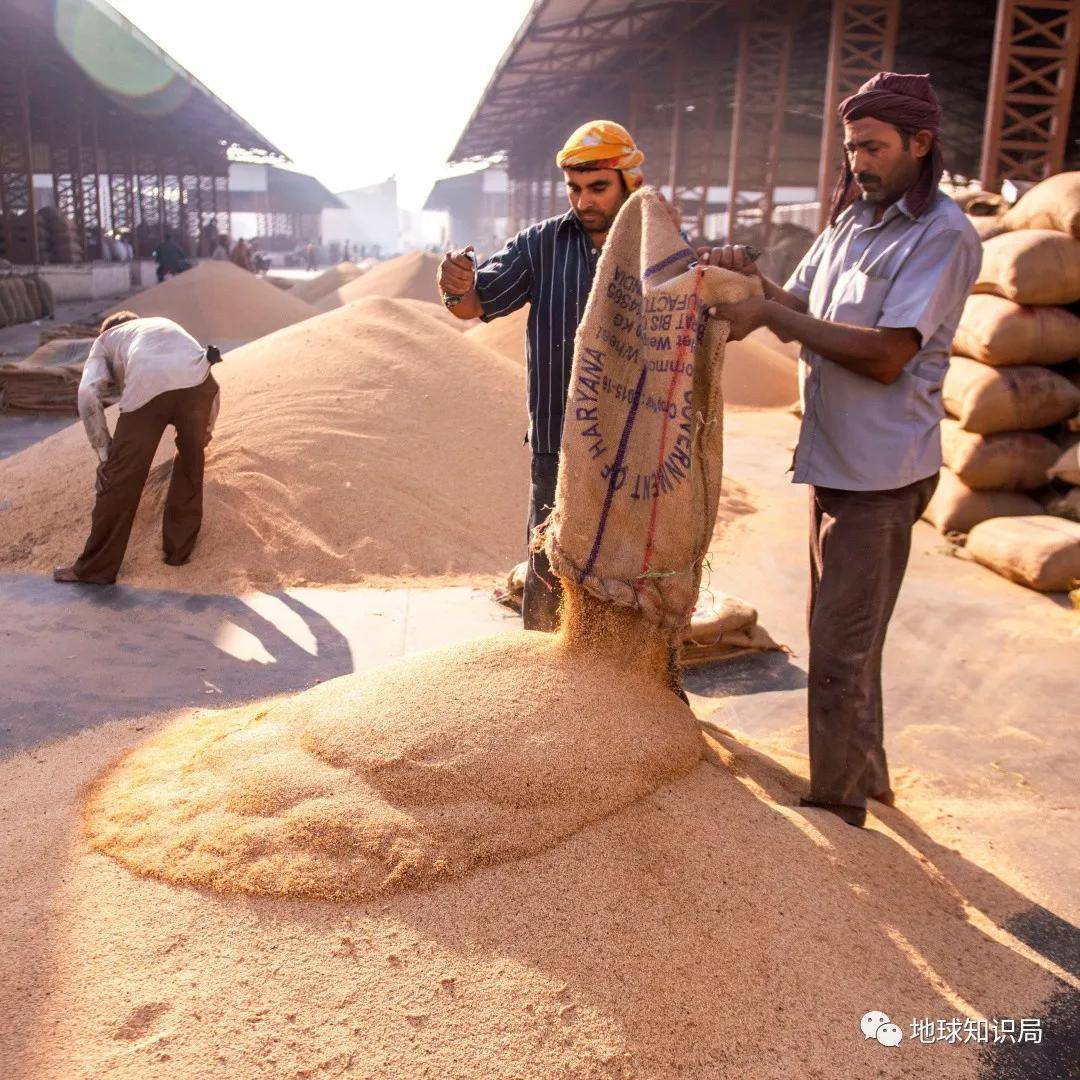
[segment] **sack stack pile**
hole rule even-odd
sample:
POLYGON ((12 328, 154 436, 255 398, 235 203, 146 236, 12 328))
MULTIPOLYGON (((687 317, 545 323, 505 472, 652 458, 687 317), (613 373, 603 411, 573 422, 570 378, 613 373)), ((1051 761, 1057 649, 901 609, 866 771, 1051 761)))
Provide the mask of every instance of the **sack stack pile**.
POLYGON ((1003 217, 1008 209, 1008 205, 1000 194, 978 190, 965 190, 953 194, 952 198, 969 217, 980 239, 984 241, 1005 231, 1003 217))
POLYGON ((39 249, 42 261, 51 263, 68 264, 82 261, 83 257, 82 245, 72 220, 58 211, 55 207, 47 206, 37 211, 39 239, 39 249))
POLYGON ((996 219, 1005 230, 983 241, 983 265, 972 296, 968 299, 953 343, 954 354, 942 391, 948 418, 942 424, 943 471, 939 488, 925 515, 943 533, 972 534, 967 545, 975 557, 1008 576, 1039 589, 1053 577, 1036 569, 1015 570, 1016 559, 1001 556, 1018 544, 1032 548, 1031 527, 1053 550, 1057 564, 1072 564, 1060 551, 1074 545, 1080 557, 1080 535, 1073 536, 1069 526, 1045 525, 1047 504, 1055 513, 1060 502, 1050 482, 1076 483, 1076 448, 1070 445, 1080 408, 1080 171, 1057 175, 1032 188, 1017 205, 996 219))
POLYGON ((51 288, 46 280, 35 275, 8 274, 0 277, 0 328, 19 324, 50 316, 54 313, 54 300, 51 288))
POLYGON ((17 361, 0 364, 0 404, 3 408, 16 411, 77 413, 77 395, 83 368, 95 338, 91 337, 82 339, 57 339, 42 345, 27 358, 17 361))

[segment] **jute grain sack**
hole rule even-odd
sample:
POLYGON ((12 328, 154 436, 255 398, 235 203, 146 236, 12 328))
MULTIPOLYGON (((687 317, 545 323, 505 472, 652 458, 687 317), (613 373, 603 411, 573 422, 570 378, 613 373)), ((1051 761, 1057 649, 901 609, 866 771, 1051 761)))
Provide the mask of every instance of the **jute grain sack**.
POLYGON ((1070 171, 1050 177, 1031 188, 1005 216, 1005 227, 1010 230, 1031 229, 1053 229, 1070 235, 1080 241, 1080 171, 1070 171))
POLYGON ((1046 507, 1047 512, 1080 524, 1080 487, 1072 487, 1065 494, 1050 501, 1046 507))
POLYGON ((744 276, 713 267, 698 266, 655 189, 646 188, 633 195, 622 208, 606 240, 586 310, 578 330, 564 427, 555 508, 544 539, 553 567, 560 576, 613 603, 639 609, 653 622, 674 635, 687 623, 697 598, 701 567, 714 526, 722 473, 722 358, 729 325, 704 314, 709 303, 747 299, 758 285, 744 276))
POLYGON ((968 219, 978 235, 983 242, 1006 231, 1003 216, 975 216, 969 215, 968 219))
POLYGON ((1080 485, 1080 440, 1060 454, 1050 466, 1049 473, 1053 477, 1074 485, 1080 485))
POLYGON ((991 518, 1040 514, 1041 508, 1034 499, 1021 493, 973 490, 948 469, 943 469, 940 474, 939 485, 923 516, 942 533, 967 533, 977 524, 991 518))
POLYGON ((965 548, 975 560, 1013 581, 1043 592, 1066 591, 1080 581, 1080 524, 1057 517, 1040 514, 1032 516, 1004 518, 986 521, 972 529, 965 548))
POLYGON ((993 294, 974 294, 966 301, 952 346, 956 353, 996 366, 1027 363, 1056 364, 1080 355, 1080 318, 1066 308, 1054 306, 1024 306, 993 294))
POLYGON ((946 419, 941 422, 942 451, 945 465, 971 488, 977 490, 1023 491, 1036 489, 1046 484, 1048 471, 1058 456, 1059 448, 1046 437, 1036 432, 1022 431, 982 435, 965 431, 956 420, 946 419))
POLYGON ((980 273, 973 289, 974 293, 993 293, 1023 304, 1070 304, 1080 298, 1080 241, 1056 231, 1041 229, 1026 229, 994 236, 982 244, 983 258, 980 273))
POLYGON ((967 431, 984 434, 1006 431, 1033 430, 1051 425, 1074 415, 1080 407, 1080 390, 1067 379, 1041 366, 1023 365, 995 368, 968 358, 953 356, 943 384, 943 399, 947 412, 958 419, 967 431))

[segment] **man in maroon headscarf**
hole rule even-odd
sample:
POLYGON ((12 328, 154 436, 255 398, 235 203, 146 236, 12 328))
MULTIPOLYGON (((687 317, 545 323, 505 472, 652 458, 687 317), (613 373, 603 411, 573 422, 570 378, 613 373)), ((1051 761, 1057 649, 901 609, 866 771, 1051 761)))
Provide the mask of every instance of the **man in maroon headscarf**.
MULTIPOLYGON (((804 417, 793 464, 794 482, 809 484, 811 501, 808 706, 811 779, 806 805, 831 811, 855 826, 865 823, 867 797, 893 803, 883 740, 881 661, 886 632, 908 562, 912 528, 933 495, 942 461, 938 426, 943 414, 941 388, 962 306, 978 274, 982 251, 973 228, 954 202, 937 189, 943 168, 939 142, 941 109, 928 76, 880 72, 839 105, 844 131, 844 164, 832 198, 829 223, 783 288, 762 277, 764 297, 711 309, 731 323, 735 341, 761 326, 801 344, 800 385, 804 417)), ((700 258, 750 274, 758 274, 741 246, 701 250, 700 258)))

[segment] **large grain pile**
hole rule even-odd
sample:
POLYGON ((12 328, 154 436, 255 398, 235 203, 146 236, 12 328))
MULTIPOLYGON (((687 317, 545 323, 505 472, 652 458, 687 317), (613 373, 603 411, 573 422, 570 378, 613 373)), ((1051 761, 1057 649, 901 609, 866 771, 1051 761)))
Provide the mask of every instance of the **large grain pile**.
POLYGON ((722 386, 726 405, 758 407, 788 407, 799 398, 797 361, 750 336, 743 340, 728 343, 725 350, 722 386))
POLYGON ((469 327, 466 332, 470 339, 496 351, 523 366, 525 362, 525 339, 528 316, 530 308, 526 305, 507 316, 487 322, 479 322, 469 327))
POLYGON ((380 296, 403 299, 408 298, 436 303, 442 303, 436 283, 436 272, 441 258, 430 253, 412 252, 378 264, 361 276, 324 295, 315 305, 318 311, 328 311, 358 299, 374 296, 380 296))
MULTIPOLYGON (((942 424, 943 479, 925 516, 944 533, 965 533, 992 519, 1009 516, 1035 520, 1042 512, 1040 502, 1052 507, 1067 493, 1054 464, 1071 439, 1070 419, 1080 419, 1080 391, 1071 380, 1080 351, 1080 319, 1074 309, 1080 293, 1080 177, 1080 173, 1055 176, 1030 190, 1011 211, 995 219, 1001 229, 984 241, 982 268, 972 296, 967 301, 953 343, 954 355, 944 383, 942 399, 951 418, 942 424), (1056 492, 1046 486, 1052 481, 1060 483, 1056 492)), ((1021 526, 1000 526, 982 532, 1000 536, 1003 545, 1028 535, 1021 526)), ((1027 584, 1057 580, 1052 574, 1007 574, 1027 584)), ((1026 557, 1018 550, 1017 564, 1026 557)))
POLYGON ((314 309, 303 301, 228 262, 204 261, 187 271, 128 298, 110 310, 130 310, 141 316, 161 316, 173 319, 203 344, 230 345, 246 343, 315 315, 314 309))
MULTIPOLYGON (((725 403, 729 405, 757 407, 789 406, 798 399, 798 373, 796 360, 772 345, 784 345, 770 333, 767 337, 755 333, 742 341, 729 343, 726 348, 722 384, 725 403)), ((466 332, 470 339, 484 345, 521 364, 525 362, 525 332, 529 310, 527 306, 505 317, 470 326, 466 332)))
MULTIPOLYGON (((166 435, 141 504, 120 580, 132 583, 208 592, 305 583, 348 583, 399 575, 464 575, 497 570, 519 557, 529 461, 520 446, 522 374, 515 366, 409 306, 392 300, 370 299, 286 329, 229 353, 214 372, 222 387, 221 413, 207 461, 204 527, 191 562, 186 567, 165 567, 160 555, 160 513, 169 478, 171 439, 166 435)), ((0 485, 6 505, 0 512, 0 566, 47 571, 76 557, 86 537, 94 485, 94 456, 77 425, 0 463, 0 485)))
POLYGON ((298 282, 291 287, 291 295, 304 301, 313 304, 325 296, 360 276, 364 271, 352 261, 343 261, 308 280, 298 282))

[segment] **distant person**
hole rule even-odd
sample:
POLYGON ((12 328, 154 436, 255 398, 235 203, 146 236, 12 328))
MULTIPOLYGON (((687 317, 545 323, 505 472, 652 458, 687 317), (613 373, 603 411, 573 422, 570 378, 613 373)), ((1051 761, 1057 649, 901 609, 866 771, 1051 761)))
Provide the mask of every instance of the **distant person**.
POLYGON ((236 241, 232 251, 231 260, 234 264, 243 269, 252 272, 253 269, 250 250, 246 241, 242 237, 236 241))
POLYGON ((317 267, 317 250, 315 245, 312 241, 308 241, 304 249, 307 271, 315 271, 317 267))
POLYGON ((351 261, 351 254, 350 243, 348 239, 346 239, 343 244, 342 251, 342 261, 351 261))
POLYGON ((838 107, 844 133, 844 164, 833 195, 829 223, 783 287, 763 277, 738 246, 701 250, 703 259, 760 278, 765 296, 713 309, 730 323, 733 341, 764 325, 785 341, 800 341, 804 415, 793 463, 793 482, 809 485, 811 517, 808 688, 810 791, 801 803, 830 811, 854 826, 864 825, 868 797, 891 805, 894 801, 884 746, 881 674, 884 641, 909 559, 912 530, 934 493, 941 465, 942 386, 960 313, 979 272, 982 247, 964 212, 939 189, 943 166, 939 142, 942 111, 928 76, 883 72, 873 77, 838 107))
POLYGON ((162 317, 141 318, 131 311, 122 311, 105 318, 85 365, 78 392, 78 406, 90 443, 100 458, 90 535, 82 553, 73 565, 54 570, 54 581, 104 585, 114 582, 121 566, 147 475, 166 426, 175 427, 177 449, 163 515, 163 561, 176 566, 186 563, 192 553, 202 522, 204 450, 211 438, 219 403, 218 385, 211 374, 207 351, 179 325, 162 317), (120 414, 111 437, 105 415, 105 404, 119 397, 120 414))
POLYGON ((339 242, 332 242, 329 246, 329 261, 331 265, 337 265, 341 260, 341 250, 339 242))
POLYGON ((216 245, 211 256, 214 261, 229 261, 229 256, 228 241, 224 235, 220 235, 217 239, 216 245))
MULTIPOLYGON (((595 121, 575 130, 555 159, 563 171, 570 208, 563 214, 527 227, 474 270, 470 247, 446 254, 438 268, 437 281, 448 309, 459 318, 492 321, 531 304, 526 331, 527 397, 532 464, 527 535, 530 541, 535 527, 547 521, 554 504, 563 422, 576 331, 588 297, 600 253, 616 215, 632 192, 642 184, 644 156, 623 126, 611 121, 595 121)), ((524 628, 548 631, 557 630, 562 589, 544 552, 529 551, 522 611, 524 628)))
POLYGON ((156 261, 157 265, 156 270, 157 281, 161 284, 169 274, 177 275, 190 268, 190 262, 180 245, 175 241, 171 232, 166 232, 163 240, 152 252, 152 256, 156 261))

